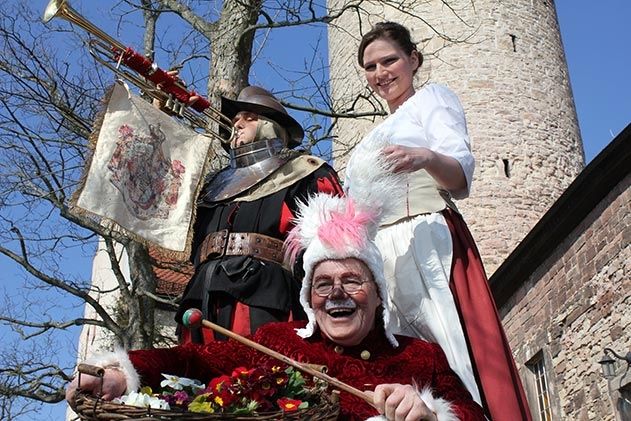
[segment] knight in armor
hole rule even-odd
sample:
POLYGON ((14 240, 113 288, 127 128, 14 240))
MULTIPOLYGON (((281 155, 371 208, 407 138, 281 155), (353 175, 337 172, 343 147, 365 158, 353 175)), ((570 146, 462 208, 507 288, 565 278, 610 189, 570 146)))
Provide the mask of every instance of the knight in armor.
MULTIPOLYGON (((257 86, 250 86, 243 89, 236 100, 222 98, 221 112, 233 121, 235 134, 230 144, 230 162, 227 167, 207 177, 206 183, 198 199, 191 258, 195 268, 195 272, 184 293, 175 319, 180 323, 184 312, 191 307, 200 308, 207 319, 240 334, 247 335, 254 333, 258 327, 268 322, 306 319, 299 301, 300 283, 283 264, 283 242, 292 226, 292 221, 299 202, 305 202, 310 195, 319 192, 341 195, 342 191, 336 172, 321 159, 292 149, 301 144, 305 131, 270 92, 257 86)), ((210 330, 190 331, 180 328, 180 341, 202 343, 209 340, 210 330)), ((214 339, 222 339, 216 333, 214 339)))

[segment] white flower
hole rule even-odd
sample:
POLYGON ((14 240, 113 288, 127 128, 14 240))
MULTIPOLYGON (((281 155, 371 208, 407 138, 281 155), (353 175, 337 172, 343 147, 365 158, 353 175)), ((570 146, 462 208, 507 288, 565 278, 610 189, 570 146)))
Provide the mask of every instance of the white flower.
POLYGON ((185 387, 191 388, 194 393, 197 391, 206 388, 200 381, 178 376, 173 375, 161 374, 165 379, 159 384, 163 388, 168 387, 175 390, 181 390, 185 387))
POLYGON ((150 407, 156 409, 170 410, 169 404, 165 401, 156 397, 150 396, 144 393, 132 392, 130 394, 122 396, 113 400, 113 402, 118 403, 134 406, 141 407, 150 407))

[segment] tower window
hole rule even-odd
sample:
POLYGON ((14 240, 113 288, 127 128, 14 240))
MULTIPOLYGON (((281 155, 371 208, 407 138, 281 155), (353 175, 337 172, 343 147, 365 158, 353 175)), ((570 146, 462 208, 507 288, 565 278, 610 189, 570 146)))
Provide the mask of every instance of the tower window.
POLYGON ((512 42, 513 50, 515 53, 516 51, 516 35, 512 34, 509 34, 510 37, 512 42))
POLYGON ((508 159, 502 159, 504 175, 507 177, 505 178, 510 178, 510 164, 508 159))
POLYGON ((541 421, 551 421, 552 419, 549 394, 549 388, 542 351, 540 352, 530 361, 526 365, 532 373, 536 389, 536 391, 539 419, 541 421))

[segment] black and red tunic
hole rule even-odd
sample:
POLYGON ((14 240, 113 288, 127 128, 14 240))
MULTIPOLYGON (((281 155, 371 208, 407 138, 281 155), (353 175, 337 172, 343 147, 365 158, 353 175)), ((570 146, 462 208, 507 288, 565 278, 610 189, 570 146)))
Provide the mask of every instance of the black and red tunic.
MULTIPOLYGON (((192 259, 196 270, 184 293, 176 318, 180 324, 182 315, 188 308, 199 308, 209 320, 240 334, 251 334, 262 324, 272 321, 298 320, 306 318, 299 301, 300 282, 295 279, 290 272, 278 264, 257 259, 251 256, 225 256, 200 262, 200 245, 208 234, 226 229, 230 232, 263 234, 283 241, 292 227, 292 221, 299 201, 305 202, 310 195, 319 192, 341 195, 342 191, 336 172, 329 165, 324 164, 313 172, 288 187, 252 201, 230 200, 210 203, 202 201, 198 203, 197 216, 194 227, 192 259)), ((201 336, 193 331, 192 338, 194 342, 202 342, 201 336)), ((188 332, 182 329, 181 341, 188 342, 188 332)), ((212 333, 204 331, 207 340, 212 333)))

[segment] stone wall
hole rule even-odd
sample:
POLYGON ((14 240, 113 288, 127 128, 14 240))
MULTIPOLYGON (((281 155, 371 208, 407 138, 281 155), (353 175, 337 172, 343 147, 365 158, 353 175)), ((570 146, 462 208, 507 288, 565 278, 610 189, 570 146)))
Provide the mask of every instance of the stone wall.
POLYGON ((532 275, 500 310, 521 376, 529 393, 531 407, 537 403, 534 393, 533 375, 525 365, 539 352, 543 353, 551 396, 553 419, 574 420, 614 420, 614 407, 608 391, 608 382, 601 376, 599 361, 603 354, 603 347, 610 347, 622 355, 631 350, 631 248, 629 244, 631 239, 631 175, 627 175, 561 244, 549 245, 555 248, 548 259, 538 268, 532 268, 532 275))
MULTIPOLYGON (((347 13, 344 18, 329 30, 331 92, 336 110, 353 113, 385 109, 370 93, 356 59, 356 50, 361 33, 370 29, 372 23, 385 20, 395 20, 410 27, 425 56, 425 62, 417 77, 419 86, 428 81, 446 84, 459 95, 465 109, 477 164, 471 196, 458 204, 476 239, 489 276, 496 269, 582 169, 584 164, 583 152, 561 39, 553 3, 549 0, 481 1, 449 1, 452 11, 440 0, 417 2, 403 13, 388 6, 386 1, 364 7, 361 24, 356 13, 347 13), (362 93, 366 99, 356 99, 362 93)), ((336 168, 343 172, 347 152, 380 118, 364 118, 342 119, 337 126, 334 157, 336 168)), ((339 0, 328 0, 333 12, 346 2, 339 0)))

